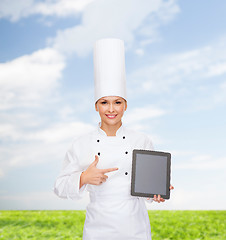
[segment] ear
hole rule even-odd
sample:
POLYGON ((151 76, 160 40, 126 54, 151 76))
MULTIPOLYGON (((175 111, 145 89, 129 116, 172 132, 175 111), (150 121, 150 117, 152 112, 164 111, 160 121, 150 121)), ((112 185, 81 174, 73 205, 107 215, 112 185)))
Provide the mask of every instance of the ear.
POLYGON ((95 109, 98 113, 97 101, 95 104, 95 109))
POLYGON ((128 110, 127 109, 127 101, 125 99, 125 106, 124 111, 128 110))

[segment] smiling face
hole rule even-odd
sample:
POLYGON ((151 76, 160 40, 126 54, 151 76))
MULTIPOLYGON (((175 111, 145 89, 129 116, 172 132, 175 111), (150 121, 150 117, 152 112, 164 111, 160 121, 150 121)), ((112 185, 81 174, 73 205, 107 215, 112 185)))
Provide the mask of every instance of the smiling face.
POLYGON ((95 108, 97 112, 98 110, 101 120, 101 126, 105 128, 106 127, 110 127, 114 126, 118 129, 121 125, 121 119, 124 113, 127 108, 127 103, 123 98, 115 96, 106 96, 108 97, 103 97, 98 100, 95 105, 95 108))

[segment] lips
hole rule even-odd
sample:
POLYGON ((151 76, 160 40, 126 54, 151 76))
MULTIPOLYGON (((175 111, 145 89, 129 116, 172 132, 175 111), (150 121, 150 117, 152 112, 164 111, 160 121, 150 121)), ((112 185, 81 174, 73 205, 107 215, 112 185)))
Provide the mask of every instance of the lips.
POLYGON ((106 115, 109 119, 113 119, 118 115, 116 114, 106 114, 106 115))

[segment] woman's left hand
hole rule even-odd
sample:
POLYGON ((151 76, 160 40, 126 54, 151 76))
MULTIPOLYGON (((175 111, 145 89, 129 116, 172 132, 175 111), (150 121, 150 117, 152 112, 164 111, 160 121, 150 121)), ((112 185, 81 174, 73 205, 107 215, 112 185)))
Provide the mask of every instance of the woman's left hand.
MULTIPOLYGON (((164 200, 166 199, 161 198, 160 194, 159 196, 158 194, 158 198, 155 194, 153 200, 159 203, 162 202, 166 201, 164 200)), ((170 190, 173 190, 174 188, 171 184, 170 186, 170 190)), ((149 197, 148 200, 150 199, 149 197)))
POLYGON ((155 194, 153 200, 159 203, 162 202, 166 201, 164 200, 166 199, 161 198, 160 194, 159 196, 158 194, 158 198, 155 194))

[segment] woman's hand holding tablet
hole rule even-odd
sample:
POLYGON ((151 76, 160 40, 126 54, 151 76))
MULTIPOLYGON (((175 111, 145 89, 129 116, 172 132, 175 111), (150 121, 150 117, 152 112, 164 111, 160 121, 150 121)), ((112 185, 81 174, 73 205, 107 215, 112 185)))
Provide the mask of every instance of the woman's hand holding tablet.
MULTIPOLYGON (((160 194, 159 196, 158 194, 158 198, 155 194, 153 200, 159 203, 161 202, 165 202, 165 199, 161 198, 160 194)), ((171 184, 170 186, 170 190, 173 190, 174 188, 171 184)), ((148 201, 150 198, 147 198, 148 201)))
POLYGON ((159 202, 164 202, 165 200, 170 198, 170 190, 174 188, 170 184, 170 178, 171 158, 171 154, 166 152, 153 151, 147 150, 142 150, 134 149, 133 152, 132 173, 131 190, 131 196, 149 197, 153 198, 154 201, 159 202))

